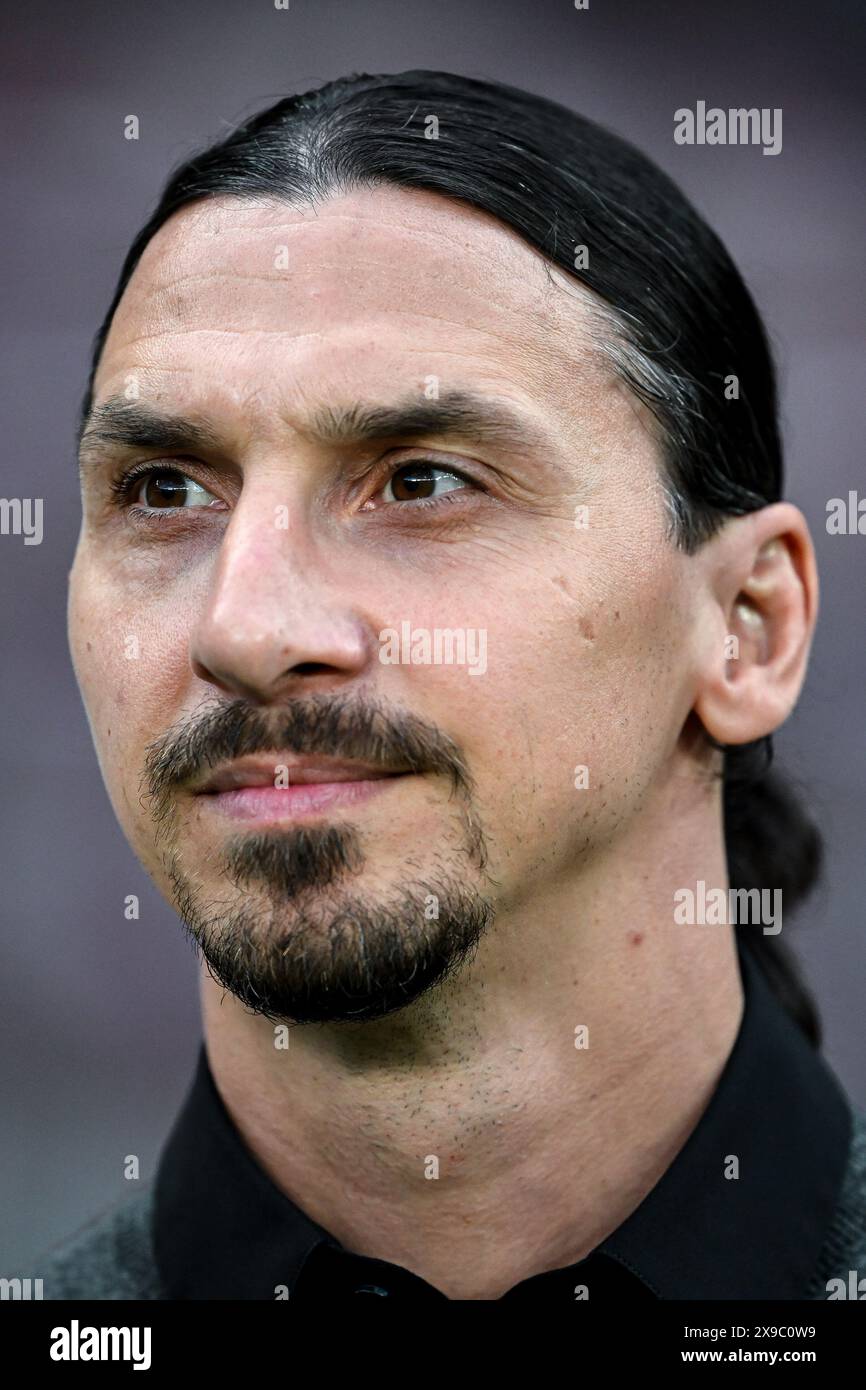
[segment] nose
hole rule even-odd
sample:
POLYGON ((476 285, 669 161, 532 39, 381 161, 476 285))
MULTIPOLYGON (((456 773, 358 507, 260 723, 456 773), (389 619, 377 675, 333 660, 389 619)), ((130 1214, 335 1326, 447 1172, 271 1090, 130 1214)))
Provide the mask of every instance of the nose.
POLYGON ((292 524, 285 530, 273 520, 286 511, 260 492, 257 496, 244 492, 223 535, 205 605, 190 637, 191 668, 200 679, 230 695, 265 704, 305 692, 321 692, 336 689, 363 674, 374 659, 373 631, 353 607, 351 577, 325 551, 330 538, 317 540, 297 507, 291 507, 292 524))

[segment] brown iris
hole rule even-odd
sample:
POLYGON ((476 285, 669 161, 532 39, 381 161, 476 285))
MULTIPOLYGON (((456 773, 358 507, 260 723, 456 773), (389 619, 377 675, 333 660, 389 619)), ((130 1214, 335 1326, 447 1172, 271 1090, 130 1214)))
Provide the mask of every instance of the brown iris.
POLYGON ((430 465, 422 464, 411 464, 397 471, 391 479, 391 490, 396 500, 410 500, 414 498, 431 496, 435 486, 437 470, 430 465))

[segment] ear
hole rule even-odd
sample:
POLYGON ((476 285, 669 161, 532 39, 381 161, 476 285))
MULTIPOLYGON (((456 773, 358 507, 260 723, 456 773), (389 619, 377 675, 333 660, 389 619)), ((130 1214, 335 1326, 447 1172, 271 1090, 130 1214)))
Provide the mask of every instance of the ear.
POLYGON ((703 640, 694 711, 709 734, 722 744, 748 743, 773 732, 786 720, 797 702, 804 680, 818 609, 818 582, 814 551, 806 520, 798 509, 789 503, 777 503, 745 516, 731 519, 704 549, 706 586, 701 624, 703 640))

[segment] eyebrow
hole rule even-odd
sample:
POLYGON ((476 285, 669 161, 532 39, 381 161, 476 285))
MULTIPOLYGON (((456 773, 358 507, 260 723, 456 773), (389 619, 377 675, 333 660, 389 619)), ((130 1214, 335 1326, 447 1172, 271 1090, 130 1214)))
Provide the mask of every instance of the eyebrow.
MULTIPOLYGON (((392 404, 355 403, 323 406, 316 410, 304 432, 325 445, 347 445, 378 441, 397 436, 465 436, 510 450, 551 452, 552 441, 535 421, 501 400, 465 390, 451 389, 437 398, 406 397, 392 404)), ((163 412, 141 402, 113 396, 90 411, 79 436, 79 457, 82 462, 99 452, 100 446, 120 446, 180 452, 219 451, 223 444, 217 433, 201 420, 163 412)))
POLYGON ((98 453, 102 446, 123 446, 133 448, 162 449, 175 452, 217 449, 219 442, 217 435, 200 421, 178 415, 162 413, 153 407, 116 395, 90 410, 79 435, 78 453, 81 460, 98 453))

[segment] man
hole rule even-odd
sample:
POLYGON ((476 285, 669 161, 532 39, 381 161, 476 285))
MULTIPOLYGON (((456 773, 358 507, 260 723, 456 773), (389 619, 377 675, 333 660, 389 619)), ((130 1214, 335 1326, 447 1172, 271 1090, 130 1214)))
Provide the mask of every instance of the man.
POLYGON ((70 586, 70 643, 106 785, 124 833, 200 949, 204 1044, 188 1098, 147 1190, 57 1252, 44 1282, 48 1298, 316 1299, 359 1293, 430 1300, 822 1299, 866 1259, 866 1127, 819 1056, 818 1022, 778 936, 817 870, 817 837, 787 792, 765 772, 770 738, 794 707, 804 680, 818 603, 814 553, 803 514, 783 500, 772 366, 755 308, 725 250, 666 176, 619 139, 540 97, 439 72, 351 78, 278 104, 178 171, 130 253, 97 345, 81 426, 83 525, 70 586))

